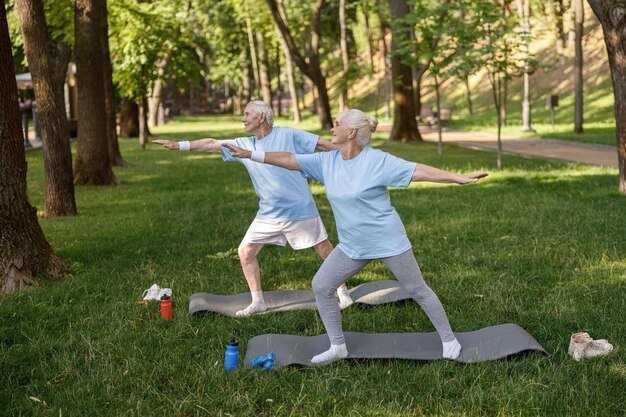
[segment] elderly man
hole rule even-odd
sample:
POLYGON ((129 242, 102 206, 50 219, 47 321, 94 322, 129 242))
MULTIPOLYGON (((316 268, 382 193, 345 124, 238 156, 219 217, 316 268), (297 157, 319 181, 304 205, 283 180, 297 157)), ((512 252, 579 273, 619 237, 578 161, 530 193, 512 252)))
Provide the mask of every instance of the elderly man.
MULTIPOLYGON (((300 173, 273 166, 234 157, 221 144, 228 143, 250 151, 306 153, 312 153, 316 150, 325 151, 336 149, 334 145, 316 135, 293 128, 273 126, 274 116, 271 107, 263 101, 252 101, 246 106, 242 119, 245 131, 252 136, 223 141, 209 138, 192 141, 174 142, 167 140, 157 140, 153 142, 171 150, 210 152, 221 153, 224 161, 234 161, 242 163, 247 169, 259 200, 259 210, 238 248, 242 269, 252 295, 252 303, 244 309, 237 312, 237 316, 243 317, 266 310, 260 282, 261 277, 257 256, 266 243, 283 246, 288 242, 295 251, 312 247, 324 261, 333 249, 311 194, 307 181, 300 173)), ((337 291, 340 307, 344 308, 353 303, 344 284, 337 291)))

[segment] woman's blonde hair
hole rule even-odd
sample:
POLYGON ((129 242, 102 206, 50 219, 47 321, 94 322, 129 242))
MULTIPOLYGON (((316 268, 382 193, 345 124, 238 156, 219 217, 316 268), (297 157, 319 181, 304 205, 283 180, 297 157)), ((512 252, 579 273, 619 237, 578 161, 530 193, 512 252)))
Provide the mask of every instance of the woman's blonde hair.
POLYGON ((341 111, 336 118, 336 122, 343 122, 351 129, 357 129, 356 138, 358 145, 365 146, 369 144, 371 140, 371 133, 376 131, 378 121, 376 118, 368 116, 360 110, 356 109, 347 110, 341 111))

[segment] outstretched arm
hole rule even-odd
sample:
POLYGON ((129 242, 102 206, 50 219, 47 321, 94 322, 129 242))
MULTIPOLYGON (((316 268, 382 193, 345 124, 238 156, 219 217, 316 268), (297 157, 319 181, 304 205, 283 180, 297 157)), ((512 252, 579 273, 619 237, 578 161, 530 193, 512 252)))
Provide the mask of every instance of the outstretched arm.
POLYGON ((426 165, 418 163, 413 173, 411 180, 413 182, 425 181, 429 182, 446 183, 466 184, 473 183, 489 175, 487 172, 474 173, 466 175, 457 174, 442 170, 426 165))
MULTIPOLYGON (((209 138, 190 141, 189 142, 190 147, 189 150, 193 151, 206 152, 210 152, 223 153, 223 150, 221 148, 221 144, 218 140, 209 138)), ((172 150, 180 150, 180 143, 168 140, 155 140, 151 142, 156 144, 161 145, 165 148, 172 150)))
MULTIPOLYGON (((255 158, 255 161, 273 165, 296 171, 301 171, 301 167, 297 163, 295 154, 287 152, 268 152, 266 153, 262 152, 262 155, 255 155, 255 157, 262 156, 264 160, 260 161, 255 158)), ((224 147, 228 149, 234 157, 245 159, 252 159, 253 152, 228 144, 224 144, 224 147)))
POLYGON ((317 142, 316 149, 318 151, 329 151, 338 149, 336 145, 335 145, 331 142, 320 137, 317 142))

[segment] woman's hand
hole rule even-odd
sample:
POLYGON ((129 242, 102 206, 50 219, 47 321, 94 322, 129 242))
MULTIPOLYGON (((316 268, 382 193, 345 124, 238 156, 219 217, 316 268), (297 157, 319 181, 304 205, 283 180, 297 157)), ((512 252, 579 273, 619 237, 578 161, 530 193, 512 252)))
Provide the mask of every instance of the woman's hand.
POLYGON ((251 157, 252 153, 251 151, 247 150, 234 146, 230 144, 223 144, 222 146, 226 148, 230 152, 232 156, 243 159, 248 159, 251 157))
POLYGON ((474 173, 466 175, 461 175, 457 176, 459 177, 457 181, 458 184, 467 184, 474 183, 485 177, 489 175, 489 174, 485 172, 482 172, 478 173, 474 173))
POLYGON ((151 142, 155 144, 161 145, 165 148, 172 150, 179 150, 180 148, 178 142, 174 142, 169 140, 155 140, 151 142))

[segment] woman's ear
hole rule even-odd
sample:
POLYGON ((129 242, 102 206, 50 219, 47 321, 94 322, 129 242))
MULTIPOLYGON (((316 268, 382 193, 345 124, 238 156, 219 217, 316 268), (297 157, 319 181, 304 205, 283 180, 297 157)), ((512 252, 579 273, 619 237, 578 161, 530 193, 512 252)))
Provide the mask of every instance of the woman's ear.
POLYGON ((354 129, 350 129, 348 136, 349 139, 355 139, 357 134, 357 129, 353 128, 354 129))

